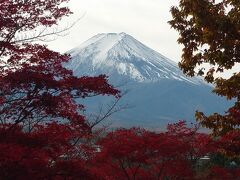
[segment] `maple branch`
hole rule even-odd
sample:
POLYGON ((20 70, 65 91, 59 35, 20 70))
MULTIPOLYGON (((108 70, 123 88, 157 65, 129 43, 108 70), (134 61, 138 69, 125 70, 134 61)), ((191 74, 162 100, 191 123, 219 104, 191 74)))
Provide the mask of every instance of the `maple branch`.
MULTIPOLYGON (((123 98, 127 93, 128 92, 123 92, 125 93, 122 93, 121 97, 116 99, 115 101, 108 105, 108 108, 106 112, 104 112, 103 107, 102 105, 100 108, 98 114, 95 118, 94 120, 90 120, 89 123, 90 128, 92 129, 98 125, 99 124, 106 120, 106 119, 115 113, 119 112, 126 109, 130 108, 131 107, 127 104, 123 106, 117 106, 119 103, 122 97, 123 98)), ((90 114, 90 116, 89 119, 91 116, 90 114)))
POLYGON ((128 180, 132 180, 131 179, 128 174, 125 167, 124 166, 123 162, 119 159, 118 160, 120 164, 120 166, 123 171, 123 172, 128 180))
MULTIPOLYGON (((49 28, 46 27, 40 31, 37 35, 33 35, 32 37, 28 37, 20 39, 19 39, 11 42, 14 43, 31 42, 38 41, 48 41, 45 39, 41 39, 47 37, 54 35, 55 36, 60 36, 62 37, 67 35, 65 34, 66 35, 62 35, 62 33, 66 32, 73 28, 85 15, 85 12, 83 15, 70 25, 68 27, 62 28, 64 29, 54 31, 54 30, 51 32, 47 32, 45 31, 49 28)), ((52 41, 51 39, 50 41, 52 41)))

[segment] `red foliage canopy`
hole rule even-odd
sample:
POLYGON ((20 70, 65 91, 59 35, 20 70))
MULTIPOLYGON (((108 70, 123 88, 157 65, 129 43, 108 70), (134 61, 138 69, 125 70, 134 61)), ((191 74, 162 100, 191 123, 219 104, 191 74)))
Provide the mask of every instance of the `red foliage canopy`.
POLYGON ((18 35, 26 32, 30 30, 34 30, 40 26, 49 27, 57 23, 60 18, 69 14, 69 9, 65 7, 60 7, 60 4, 66 0, 49 1, 35 0, 29 1, 1 1, 0 6, 2 15, 0 22, 0 35, 1 39, 0 44, 0 96, 1 94, 0 121, 3 123, 11 123, 29 125, 44 121, 48 121, 53 118, 58 119, 66 119, 85 128, 84 117, 78 113, 83 110, 83 106, 76 103, 75 98, 82 98, 102 94, 118 96, 120 92, 107 83, 106 76, 102 75, 97 77, 84 77, 78 78, 73 76, 71 71, 63 67, 63 63, 65 63, 71 58, 67 55, 62 55, 56 52, 50 50, 45 46, 37 44, 33 44, 31 40, 35 40, 44 35, 33 36, 29 36, 19 39, 18 35))
POLYGON ((0 169, 1 179, 48 179, 61 179, 68 178, 75 179, 80 177, 84 177, 88 179, 92 178, 90 172, 85 166, 86 161, 83 158, 83 156, 75 156, 73 159, 69 154, 77 153, 76 149, 73 153, 73 149, 77 147, 71 143, 73 139, 73 130, 68 126, 62 124, 53 123, 43 126, 39 126, 34 127, 31 133, 26 133, 21 130, 23 129, 19 127, 12 130, 10 132, 8 126, 1 126, 0 131, 0 169))
MULTIPOLYGON (((95 143, 97 138, 91 133, 90 128, 81 112, 85 108, 76 102, 76 98, 84 98, 99 95, 112 95, 119 98, 119 91, 108 84, 107 77, 103 75, 96 77, 74 77, 71 71, 62 67, 71 57, 49 50, 46 46, 32 43, 49 35, 43 31, 38 34, 31 34, 40 27, 47 28, 57 24, 58 20, 72 12, 61 4, 69 0, 0 0, 0 135, 0 179, 7 179, 167 179, 195 178, 196 162, 204 155, 218 151, 229 153, 234 156, 239 154, 239 132, 235 131, 227 134, 220 139, 217 145, 208 135, 197 132, 197 128, 188 128, 183 121, 169 126, 167 132, 161 133, 156 133, 137 128, 117 130, 108 134, 95 143)), ((209 178, 220 177, 215 173, 220 172, 228 179, 240 174, 238 169, 231 170, 215 167, 209 173, 209 178)), ((231 112, 238 117, 239 112, 231 112)))
POLYGON ((0 0, 0 123, 0 170, 1 178, 6 179, 62 179, 67 178, 74 179, 81 177, 90 178, 90 173, 88 173, 88 169, 84 167, 91 149, 83 146, 82 140, 87 138, 90 134, 90 128, 81 112, 84 108, 83 105, 77 103, 75 99, 101 95, 110 95, 119 96, 119 91, 113 88, 107 81, 107 77, 103 75, 96 77, 75 77, 70 70, 62 66, 70 59, 69 55, 63 55, 47 48, 46 46, 34 43, 36 40, 40 40, 50 34, 45 31, 41 31, 37 33, 40 28, 46 29, 56 25, 61 18, 71 13, 67 7, 63 7, 63 3, 69 0, 0 0), (87 148, 88 152, 84 152, 87 148))
POLYGON ((179 122, 179 123, 168 126, 168 131, 164 133, 156 133, 137 128, 127 129, 122 129, 109 133, 106 137, 99 141, 99 146, 101 150, 97 155, 93 164, 97 164, 95 173, 96 173, 98 177, 103 177, 103 179, 161 179, 168 178, 172 179, 185 178, 194 178, 194 173, 193 160, 199 160, 204 155, 214 150, 212 139, 205 134, 197 133, 195 128, 187 128, 185 122, 179 122))

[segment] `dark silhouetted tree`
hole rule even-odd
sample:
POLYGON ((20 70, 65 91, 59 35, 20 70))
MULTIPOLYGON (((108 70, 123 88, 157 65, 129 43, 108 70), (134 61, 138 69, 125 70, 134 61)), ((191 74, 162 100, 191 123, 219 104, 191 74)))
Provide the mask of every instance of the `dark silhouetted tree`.
POLYGON ((180 36, 178 42, 184 46, 182 56, 182 60, 179 65, 183 72, 190 76, 194 76, 196 74, 204 76, 206 81, 215 84, 214 92, 221 96, 224 96, 228 99, 236 99, 235 105, 228 110, 224 116, 216 113, 208 117, 199 111, 196 115, 198 121, 199 120, 203 126, 212 129, 215 135, 219 135, 224 134, 234 129, 238 129, 240 124, 240 92, 240 74, 238 73, 233 74, 228 80, 220 77, 216 78, 216 72, 225 72, 225 71, 233 68, 236 64, 240 62, 240 13, 239 9, 240 5, 240 1, 236 0, 222 0, 218 1, 212 0, 180 0, 179 6, 170 8, 173 18, 170 22, 171 26, 179 32, 180 36), (212 66, 206 71, 202 68, 196 69, 197 66, 206 63, 212 66))

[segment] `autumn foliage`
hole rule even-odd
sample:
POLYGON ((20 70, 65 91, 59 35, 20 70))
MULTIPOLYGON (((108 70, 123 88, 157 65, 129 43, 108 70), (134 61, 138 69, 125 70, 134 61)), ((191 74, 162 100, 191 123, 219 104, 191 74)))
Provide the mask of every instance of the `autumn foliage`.
POLYGON ((87 138, 91 133, 91 129, 87 124, 85 118, 81 113, 84 109, 83 105, 76 103, 76 99, 99 95, 111 95, 119 97, 119 91, 108 84, 106 76, 102 75, 97 77, 74 77, 71 71, 62 66, 70 59, 69 55, 63 55, 57 52, 52 51, 45 46, 36 43, 36 41, 43 40, 50 35, 56 35, 59 31, 50 33, 44 30, 56 25, 61 18, 70 14, 70 10, 62 5, 66 0, 51 0, 45 1, 39 0, 21 1, 9 0, 1 0, 0 5, 0 94, 0 120, 1 124, 0 129, 0 140, 1 178, 6 179, 52 179, 90 177, 88 170, 83 167, 90 149, 89 147, 87 152, 80 141, 87 138))
MULTIPOLYGON (((70 10, 63 5, 69 0, 0 0, 0 7, 0 144, 0 179, 24 180, 29 179, 101 179, 105 180, 122 179, 207 179, 233 179, 240 176, 239 164, 239 148, 240 144, 239 135, 239 130, 227 131, 220 137, 215 137, 199 132, 199 126, 190 127, 183 121, 168 125, 166 132, 154 132, 139 128, 123 129, 107 132, 102 136, 94 132, 87 120, 83 115, 84 106, 78 103, 83 98, 87 98, 98 95, 110 95, 120 98, 120 92, 109 84, 105 75, 101 75, 97 77, 76 77, 62 65, 70 59, 69 55, 63 54, 50 50, 47 46, 36 43, 60 32, 56 31, 50 32, 44 30, 55 26, 61 18, 70 14, 70 10), (228 161, 238 163, 233 167, 227 164, 228 161), (204 160, 204 156, 214 157, 204 160)), ((225 83, 232 83, 229 81, 219 81, 218 86, 221 92, 231 97, 236 97, 237 90, 230 94, 224 89, 225 83)), ((229 116, 238 126, 239 112, 235 107, 229 110, 229 116)))
POLYGON ((228 177, 233 176, 239 172, 239 169, 234 169, 211 165, 211 170, 206 169, 201 163, 201 158, 206 154, 210 155, 219 152, 219 142, 213 140, 207 135, 202 133, 198 133, 196 128, 188 128, 184 122, 169 125, 167 132, 153 132, 138 128, 126 129, 120 129, 109 133, 94 143, 94 134, 85 134, 83 135, 75 134, 76 131, 70 126, 53 122, 44 126, 36 125, 30 133, 22 131, 21 127, 15 128, 14 131, 10 131, 8 126, 1 126, 0 152, 1 162, 0 168, 1 178, 6 179, 23 179, 27 178, 34 179, 97 179, 175 179, 202 179, 206 177, 212 177, 212 179, 219 177, 219 172, 223 172, 228 177), (202 167, 204 174, 199 173, 199 167, 202 167))
POLYGON ((194 177, 194 167, 200 158, 214 149, 212 140, 206 134, 197 133, 195 129, 187 128, 185 122, 180 122, 176 124, 168 126, 168 131, 163 133, 156 133, 137 128, 127 129, 120 129, 110 133, 98 143, 102 150, 96 156, 96 162, 94 161, 98 169, 98 176, 108 177, 108 179, 162 179, 166 178, 173 179, 184 178, 188 179, 194 177), (206 149, 206 145, 210 146, 206 149))
POLYGON ((171 26, 178 31, 180 36, 178 42, 184 46, 182 56, 182 60, 179 65, 183 72, 190 76, 199 75, 204 76, 205 80, 215 84, 214 92, 221 96, 224 96, 228 99, 232 99, 236 100, 235 105, 227 110, 225 115, 221 115, 216 113, 210 116, 207 116, 200 112, 196 113, 197 120, 199 120, 203 126, 212 129, 215 135, 222 135, 234 129, 239 129, 240 122, 239 119, 239 111, 240 107, 239 105, 240 97, 239 93, 240 75, 238 72, 232 75, 228 80, 221 77, 217 77, 215 73, 223 72, 233 68, 236 64, 240 62, 240 13, 239 9, 240 5, 240 1, 236 0, 222 0, 218 1, 212 0, 180 0, 179 6, 170 8, 173 18, 170 22, 171 26), (205 63, 209 64, 211 68, 205 69, 198 66, 205 63))
MULTIPOLYGON (((231 69, 239 63, 240 47, 240 13, 239 9, 240 5, 240 1, 232 0, 222 0, 218 1, 212 0, 180 0, 178 7, 172 7, 171 11, 173 19, 169 22, 173 28, 179 32, 178 42, 183 45, 182 61, 178 64, 184 73, 190 76, 199 75, 203 76, 207 82, 213 83, 215 85, 214 92, 219 95, 231 100, 236 100, 234 106, 229 108, 224 115, 216 113, 208 116, 201 112, 196 112, 196 117, 202 126, 206 127, 212 130, 212 134, 218 141, 217 150, 226 157, 237 160, 238 162, 240 153, 239 144, 240 109, 239 102, 240 95, 239 92, 240 76, 239 71, 235 73, 228 79, 217 76, 216 74, 231 69), (200 65, 205 64, 210 65, 210 68, 205 68, 200 65)), ((218 179, 237 179, 239 176, 239 169, 232 169, 230 172, 222 167, 216 167, 211 170, 217 174, 222 174, 214 178, 218 179)))
POLYGON ((40 37, 49 35, 42 32, 37 35, 31 34, 27 36, 21 35, 35 29, 40 26, 47 28, 57 23, 60 18, 69 14, 68 8, 58 6, 66 0, 50 1, 33 0, 31 1, 1 1, 1 13, 5 13, 1 17, 1 29, 0 34, 1 38, 0 61, 0 92, 1 96, 0 119, 1 123, 12 123, 25 126, 31 129, 32 124, 36 124, 54 119, 57 120, 61 118, 74 125, 78 125, 81 130, 86 128, 84 117, 79 113, 84 108, 81 104, 77 104, 75 100, 78 98, 83 98, 100 94, 105 95, 111 95, 118 96, 119 92, 107 83, 107 79, 104 75, 97 77, 82 77, 78 78, 73 76, 72 72, 63 67, 63 63, 67 62, 71 58, 67 55, 62 55, 49 49, 45 46, 33 43, 34 40, 38 40, 40 37))
POLYGON ((68 126, 55 123, 51 123, 44 126, 35 126, 31 133, 22 132, 22 128, 18 127, 11 131, 8 126, 1 127, 0 132, 0 162, 1 160, 0 169, 1 179, 27 179, 25 178, 34 179, 59 179, 67 177, 69 178, 86 177, 86 178, 91 177, 89 172, 85 167, 83 157, 79 157, 71 158, 75 152, 73 150, 78 147, 73 147, 71 141, 73 137, 72 131, 68 126))

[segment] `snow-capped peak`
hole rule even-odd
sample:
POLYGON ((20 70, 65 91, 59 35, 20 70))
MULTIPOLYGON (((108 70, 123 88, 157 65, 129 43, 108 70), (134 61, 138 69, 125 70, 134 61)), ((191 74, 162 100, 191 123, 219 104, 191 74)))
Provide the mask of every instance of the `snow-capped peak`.
POLYGON ((112 48, 126 36, 128 34, 121 32, 123 33, 100 33, 94 36, 69 52, 72 56, 76 55, 84 49, 90 46, 97 48, 96 50, 99 50, 98 57, 98 59, 104 59, 104 57, 100 57, 108 54, 106 53, 112 48))
POLYGON ((176 63, 167 58, 155 51, 151 49, 129 35, 125 33, 102 33, 94 36, 77 47, 71 50, 67 53, 71 54, 72 58, 67 67, 73 70, 74 74, 78 76, 83 75, 91 75, 106 74, 112 77, 120 77, 140 82, 147 82, 158 81, 162 79, 172 79, 182 81, 186 81, 190 83, 197 84, 201 84, 201 80, 197 78, 189 78, 184 75, 178 68, 176 63))

